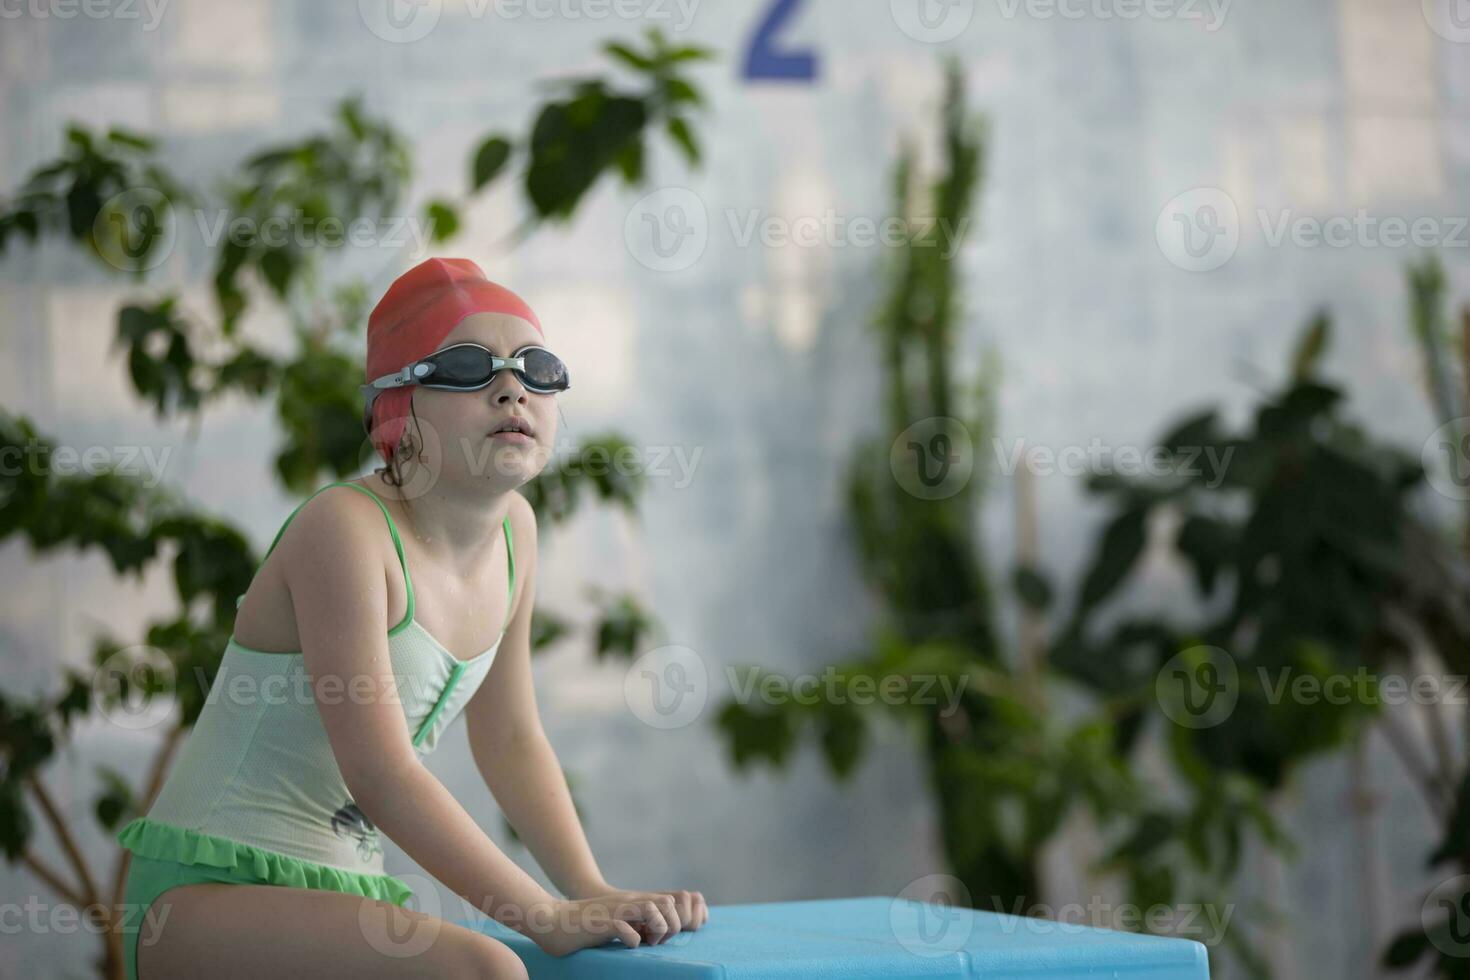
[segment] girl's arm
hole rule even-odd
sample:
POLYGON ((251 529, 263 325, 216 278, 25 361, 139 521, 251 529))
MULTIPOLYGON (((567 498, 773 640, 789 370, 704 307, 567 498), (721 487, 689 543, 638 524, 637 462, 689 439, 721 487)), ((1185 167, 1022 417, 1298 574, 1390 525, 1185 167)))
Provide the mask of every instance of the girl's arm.
MULTIPOLYGON (((340 771, 354 800, 367 818, 433 876, 487 915, 540 941, 558 941, 554 919, 563 913, 562 903, 501 852, 441 782, 421 764, 412 745, 391 669, 386 634, 387 598, 381 512, 360 494, 345 490, 323 493, 307 504, 280 543, 306 669, 313 683, 306 695, 315 700, 340 771)), ((624 933, 612 922, 599 922, 595 931, 606 930, 607 938, 624 933)))
POLYGON ((549 877, 568 898, 581 899, 613 892, 598 868, 577 815, 560 765, 542 727, 536 704, 531 670, 530 629, 537 579, 537 534, 534 510, 517 494, 512 501, 511 513, 520 599, 488 675, 464 710, 472 754, 484 780, 512 826, 549 877))

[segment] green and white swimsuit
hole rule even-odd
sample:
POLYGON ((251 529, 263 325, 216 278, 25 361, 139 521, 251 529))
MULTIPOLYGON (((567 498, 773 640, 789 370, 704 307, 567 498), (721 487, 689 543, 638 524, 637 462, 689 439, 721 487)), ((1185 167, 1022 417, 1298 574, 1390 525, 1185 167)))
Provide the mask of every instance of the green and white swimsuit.
MULTIPOLYGON (((337 765, 305 673, 302 653, 263 652, 243 646, 231 636, 204 708, 150 811, 121 829, 116 838, 138 858, 200 867, 208 876, 223 868, 233 880, 332 890, 405 904, 413 893, 406 883, 385 874, 379 832, 352 801, 337 765)), ((388 650, 408 733, 418 754, 427 755, 483 682, 505 634, 504 627, 494 646, 465 661, 452 656, 414 617, 414 594, 399 534, 388 511, 376 494, 357 484, 340 482, 321 487, 348 486, 373 498, 385 516, 403 572, 408 605, 403 620, 388 631, 388 650)), ((514 593, 514 553, 508 516, 504 523, 511 597, 514 593)), ((272 550, 305 500, 289 515, 266 554, 272 550)), ((351 698, 352 686, 344 683, 333 693, 351 698)), ((138 894, 139 905, 145 909, 155 895, 138 894)), ((129 949, 127 966, 134 969, 134 949, 129 949)))

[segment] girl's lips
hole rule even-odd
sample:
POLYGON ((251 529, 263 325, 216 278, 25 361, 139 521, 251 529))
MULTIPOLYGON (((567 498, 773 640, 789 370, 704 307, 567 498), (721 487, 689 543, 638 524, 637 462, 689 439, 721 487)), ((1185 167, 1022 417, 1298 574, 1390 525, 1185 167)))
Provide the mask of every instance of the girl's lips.
POLYGON ((492 433, 491 438, 498 438, 509 442, 528 445, 534 443, 534 439, 526 434, 518 431, 501 431, 492 433))

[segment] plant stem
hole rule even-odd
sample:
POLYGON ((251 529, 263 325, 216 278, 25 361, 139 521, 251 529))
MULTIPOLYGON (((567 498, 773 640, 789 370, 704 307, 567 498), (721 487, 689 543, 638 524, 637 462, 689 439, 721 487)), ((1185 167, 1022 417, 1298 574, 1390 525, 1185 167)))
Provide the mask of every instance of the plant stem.
POLYGON ((94 880, 75 839, 49 792, 45 787, 37 773, 32 772, 27 778, 40 803, 48 821, 53 827, 82 883, 82 905, 93 904, 99 902, 99 894, 94 880))
POLYGON ((22 855, 21 861, 35 874, 67 900, 80 908, 86 904, 86 899, 77 889, 62 879, 58 873, 45 865, 38 856, 28 849, 22 855))
POLYGON ((1444 821, 1447 816, 1446 804, 1439 794, 1437 784, 1427 764, 1423 760, 1410 735, 1402 729, 1389 711, 1385 711, 1380 717, 1379 729, 1423 794, 1430 809, 1437 820, 1444 821))

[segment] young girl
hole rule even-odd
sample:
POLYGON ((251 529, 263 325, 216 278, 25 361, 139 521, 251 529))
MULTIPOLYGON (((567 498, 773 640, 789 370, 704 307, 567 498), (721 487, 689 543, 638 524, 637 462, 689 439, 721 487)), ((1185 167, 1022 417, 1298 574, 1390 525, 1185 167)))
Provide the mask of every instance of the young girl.
POLYGON ((544 346, 540 323, 527 305, 464 259, 429 259, 395 280, 369 319, 365 424, 386 465, 370 476, 323 486, 286 519, 245 595, 208 701, 151 809, 117 834, 132 855, 125 893, 125 957, 129 980, 210 977, 526 977, 520 958, 489 935, 404 907, 413 891, 384 870, 380 834, 388 836, 449 889, 555 956, 618 939, 630 948, 702 926, 709 914, 699 891, 626 891, 607 884, 594 861, 535 706, 529 650, 537 565, 537 529, 533 510, 515 489, 541 472, 556 434, 555 394, 570 386, 566 366, 544 346), (462 711, 477 766, 506 816, 564 897, 553 896, 503 854, 421 760, 462 711))

